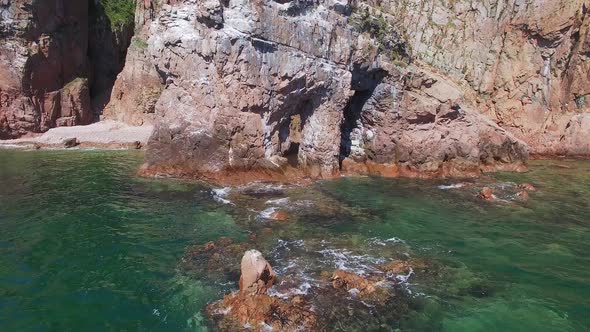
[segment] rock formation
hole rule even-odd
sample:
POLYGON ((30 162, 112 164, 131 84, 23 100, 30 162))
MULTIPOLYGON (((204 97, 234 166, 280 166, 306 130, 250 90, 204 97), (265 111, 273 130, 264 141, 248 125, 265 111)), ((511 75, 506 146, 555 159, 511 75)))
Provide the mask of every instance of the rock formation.
MULTIPOLYGON (((63 0, 2 0, 0 7, 0 139, 13 138, 30 133, 44 132, 53 127, 78 125, 91 123, 98 115, 93 109, 91 99, 109 89, 115 79, 117 70, 127 47, 124 36, 120 37, 118 42, 111 42, 114 37, 107 19, 96 8, 101 5, 97 1, 63 0)), ((107 102, 102 98, 97 107, 107 102)))
POLYGON ((141 21, 124 69, 116 83, 107 112, 109 116, 136 123, 155 122, 155 129, 149 143, 143 174, 165 173, 174 175, 203 177, 221 181, 229 174, 243 174, 239 180, 247 181, 253 178, 300 177, 328 178, 344 173, 373 173, 395 176, 470 175, 497 168, 518 170, 524 168, 528 155, 527 145, 476 112, 460 86, 424 67, 411 65, 410 47, 391 22, 358 6, 343 1, 178 1, 172 4, 154 2, 154 15, 147 18, 146 8, 139 7, 136 19, 141 21))
MULTIPOLYGON (((323 331, 333 329, 337 326, 349 326, 350 330, 356 330, 361 327, 367 327, 371 330, 383 325, 384 321, 388 322, 388 326, 397 326, 415 297, 404 289, 404 284, 407 279, 416 274, 421 278, 440 278, 440 270, 422 259, 396 260, 375 268, 367 273, 338 269, 334 271, 323 271, 320 275, 321 281, 310 274, 303 279, 296 273, 283 274, 280 281, 275 283, 275 277, 270 266, 258 251, 250 250, 243 255, 241 267, 240 290, 227 295, 222 299, 207 306, 206 313, 212 320, 216 329, 222 331, 250 330, 255 331, 265 331, 271 328, 278 331, 323 331)), ((201 248, 207 251, 217 250, 218 244, 210 243, 201 248)), ((191 254, 185 260, 192 260, 196 257, 191 254)))
POLYGON ((489 187, 483 187, 479 193, 477 197, 483 200, 490 200, 494 199, 494 195, 493 190, 489 187))
POLYGON ((214 319, 219 330, 226 331, 242 330, 246 325, 251 329, 264 331, 264 327, 269 327, 278 331, 297 331, 304 330, 309 331, 316 330, 317 324, 317 318, 311 307, 298 297, 288 301, 267 295, 267 290, 274 284, 275 274, 271 267, 258 250, 249 250, 244 254, 241 264, 240 291, 226 296, 224 299, 208 306, 207 311, 208 315, 214 319))
POLYGON ((113 33, 97 9, 101 1, 49 0, 5 0, 0 3, 0 75, 0 138, 14 137, 56 126, 87 123, 95 119, 105 105, 104 117, 138 125, 152 123, 156 126, 147 148, 143 175, 164 174, 205 178, 220 182, 246 182, 253 179, 329 178, 343 174, 373 174, 416 177, 477 175, 483 171, 524 169, 529 154, 590 156, 590 36, 589 0, 460 0, 449 2, 414 0, 296 0, 288 1, 266 0, 148 0, 136 2, 134 29, 128 24, 113 33))
POLYGON ((240 291, 252 294, 264 294, 273 285, 276 275, 269 263, 264 258, 260 252, 256 250, 249 250, 244 254, 241 263, 240 291))
POLYGON ((123 69, 118 76, 110 96, 110 102, 104 110, 105 118, 126 122, 133 125, 153 124, 155 117, 155 106, 164 87, 161 82, 155 67, 149 58, 147 41, 149 36, 149 27, 155 12, 160 6, 160 1, 137 1, 135 13, 135 33, 128 48, 123 69))
POLYGON ((590 141, 587 136, 590 131, 590 59, 590 2, 586 0, 523 0, 479 1, 463 0, 448 2, 413 0, 389 1, 375 1, 401 32, 406 36, 415 56, 420 62, 431 66, 463 86, 474 108, 528 143, 532 153, 548 155, 562 154, 573 155, 590 155, 590 141))

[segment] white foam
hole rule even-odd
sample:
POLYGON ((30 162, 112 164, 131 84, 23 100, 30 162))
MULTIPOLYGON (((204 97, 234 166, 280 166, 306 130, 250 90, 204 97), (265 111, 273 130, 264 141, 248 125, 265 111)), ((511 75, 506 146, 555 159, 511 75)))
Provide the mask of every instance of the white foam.
POLYGON ((273 327, 269 325, 264 322, 262 322, 261 324, 260 322, 261 330, 263 332, 269 332, 274 331, 273 327))
POLYGON ((225 198, 230 194, 231 188, 229 187, 225 187, 223 188, 212 189, 212 195, 214 200, 219 203, 226 204, 232 204, 232 202, 225 198))
POLYGON ((367 240, 368 243, 376 245, 385 246, 388 244, 393 243, 405 243, 405 241, 396 237, 394 237, 387 239, 371 238, 367 240))
POLYGON ((289 202, 289 198, 287 197, 286 198, 274 199, 268 200, 264 203, 266 204, 269 205, 284 205, 288 203, 289 202))
POLYGON ((232 309, 232 307, 226 307, 228 308, 218 309, 213 311, 213 314, 218 315, 226 315, 230 313, 232 309))
POLYGON ((277 219, 272 215, 278 210, 276 207, 270 207, 258 213, 257 219, 260 220, 273 220, 277 219))
POLYGON ((380 271, 373 266, 385 263, 386 259, 382 257, 374 257, 366 255, 354 255, 351 251, 344 249, 324 249, 317 252, 324 256, 323 262, 334 266, 338 269, 354 273, 360 275, 365 275, 370 272, 373 273, 380 273, 380 271))
POLYGON ((355 297, 359 295, 358 294, 361 292, 356 288, 351 288, 348 292, 353 296, 355 297))
POLYGON ((395 277, 399 282, 404 283, 408 283, 409 279, 414 273, 413 269, 410 267, 409 271, 407 275, 396 275, 396 277, 395 277))
POLYGON ((443 185, 439 185, 438 188, 442 190, 446 190, 460 188, 464 187, 466 185, 463 183, 456 183, 458 184, 443 185))

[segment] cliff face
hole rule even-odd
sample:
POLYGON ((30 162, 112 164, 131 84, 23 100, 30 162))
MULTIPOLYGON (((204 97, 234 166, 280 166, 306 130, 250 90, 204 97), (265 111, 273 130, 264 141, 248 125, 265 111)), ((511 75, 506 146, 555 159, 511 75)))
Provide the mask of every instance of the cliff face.
POLYGON ((533 153, 553 155, 558 154, 589 155, 590 112, 590 2, 586 0, 481 0, 475 1, 399 0, 393 1, 374 1, 407 37, 416 58, 440 71, 462 85, 475 108, 528 143, 533 153))
MULTIPOLYGON (((294 176, 331 177, 341 173, 376 173, 386 175, 429 175, 476 174, 482 169, 517 169, 523 166, 528 156, 526 145, 498 126, 477 113, 466 100, 461 88, 435 73, 406 64, 411 60, 407 43, 392 23, 363 8, 341 1, 187 1, 170 4, 157 3, 153 14, 135 38, 136 44, 130 51, 126 66, 115 86, 108 111, 146 102, 143 95, 154 95, 153 115, 149 111, 126 113, 128 118, 155 122, 155 130, 149 142, 144 173, 153 174, 161 172, 228 180, 245 181, 249 175, 260 177, 294 176), (155 93, 145 93, 146 86, 155 93)), ((137 12, 146 16, 148 8, 137 12)))
POLYGON ((370 0, 366 1, 324 0, 137 0, 133 35, 129 26, 115 35, 97 12, 98 1, 48 0, 0 0, 2 40, 0 44, 0 137, 12 137, 57 126, 90 122, 105 105, 104 117, 134 124, 155 123, 147 153, 144 174, 164 173, 243 182, 253 178, 330 177, 343 173, 421 176, 477 174, 483 170, 524 168, 530 150, 534 154, 590 155, 590 59, 588 0, 370 0), (111 90, 113 79, 122 68, 111 90))
POLYGON ((112 43, 113 37, 110 25, 96 11, 99 1, 61 0, 1 0, 0 5, 0 138, 12 138, 35 132, 43 132, 52 127, 91 123, 97 115, 92 106, 94 91, 98 94, 114 82, 117 73, 109 73, 117 68, 117 62, 122 63, 122 59, 118 59, 111 54, 118 49, 124 53, 127 47, 124 41, 112 43))

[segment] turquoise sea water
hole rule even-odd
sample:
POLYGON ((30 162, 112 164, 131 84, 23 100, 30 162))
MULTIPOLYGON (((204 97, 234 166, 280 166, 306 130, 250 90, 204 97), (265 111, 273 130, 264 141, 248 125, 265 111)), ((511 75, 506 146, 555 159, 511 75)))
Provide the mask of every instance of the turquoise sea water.
MULTIPOLYGON (((244 242, 253 234, 266 233, 260 249, 280 273, 284 256, 274 255, 286 243, 337 243, 338 250, 360 254, 345 257, 388 256, 369 246, 393 238, 415 257, 426 257, 445 269, 439 278, 411 281, 409 287, 421 300, 392 327, 405 331, 588 331, 590 322, 590 161, 532 161, 530 172, 523 174, 504 173, 468 183, 462 188, 446 188, 458 180, 421 181, 404 179, 350 178, 320 182, 308 187, 288 188, 261 194, 242 189, 240 194, 221 195, 232 203, 226 204, 205 185, 168 179, 142 179, 134 175, 144 156, 138 152, 71 151, 0 151, 0 331, 202 331, 211 328, 203 312, 204 306, 234 289, 236 280, 222 280, 207 274, 185 274, 178 268, 187 246, 202 244, 225 236, 244 242), (515 183, 530 182, 538 188, 525 203, 512 199, 515 183), (289 222, 275 222, 264 218, 280 198, 289 214, 289 222), (494 187, 499 198, 494 202, 483 202, 474 197, 483 184, 494 187)), ((296 250, 288 259, 298 259, 296 250)), ((329 260, 328 265, 343 263, 329 260)), ((238 192, 236 188, 223 191, 238 192)))

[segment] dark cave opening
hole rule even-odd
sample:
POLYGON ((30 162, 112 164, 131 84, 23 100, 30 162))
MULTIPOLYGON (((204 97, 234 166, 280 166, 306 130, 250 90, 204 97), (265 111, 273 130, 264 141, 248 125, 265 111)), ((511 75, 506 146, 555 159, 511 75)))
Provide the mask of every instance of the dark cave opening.
POLYGON ((290 116, 286 122, 281 127, 279 131, 279 137, 281 156, 287 159, 289 165, 293 167, 298 167, 299 163, 299 149, 301 144, 303 125, 301 114, 295 114, 290 116))
POLYGON ((362 115, 363 107, 372 95, 375 89, 383 80, 388 73, 380 69, 376 70, 372 70, 366 65, 355 64, 353 68, 351 87, 355 91, 343 112, 344 118, 341 127, 341 141, 339 159, 340 167, 342 167, 342 161, 350 156, 352 145, 352 135, 355 129, 361 127, 362 115))

